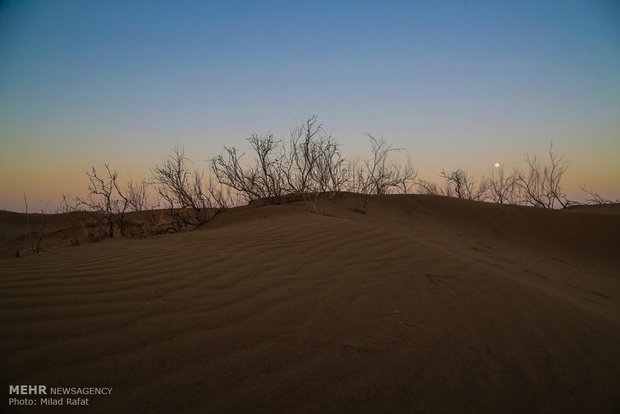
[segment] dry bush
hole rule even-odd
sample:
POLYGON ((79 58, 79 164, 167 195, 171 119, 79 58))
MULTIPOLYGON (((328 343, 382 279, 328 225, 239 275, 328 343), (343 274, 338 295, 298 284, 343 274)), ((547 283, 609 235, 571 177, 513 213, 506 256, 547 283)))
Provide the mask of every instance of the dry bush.
POLYGON ((133 212, 132 217, 132 221, 128 236, 142 238, 157 233, 159 227, 165 222, 163 211, 158 215, 153 211, 159 207, 159 199, 154 197, 151 191, 155 184, 143 179, 138 181, 132 178, 127 183, 125 189, 125 193, 128 200, 128 211, 133 212))
POLYGON ((527 166, 524 170, 515 168, 510 175, 506 175, 502 166, 492 170, 490 177, 483 176, 478 182, 462 169, 449 172, 442 170, 441 177, 446 181, 443 187, 429 181, 421 180, 417 182, 418 191, 423 194, 434 194, 481 201, 490 200, 496 203, 521 204, 545 208, 566 207, 575 203, 567 199, 561 188, 561 180, 567 169, 567 164, 563 159, 553 148, 551 143, 549 151, 549 163, 542 162, 537 156, 525 155, 527 166))
POLYGON ((35 246, 34 244, 33 252, 38 254, 41 250, 41 244, 43 237, 43 231, 45 227, 46 223, 46 219, 48 204, 49 206, 49 200, 48 202, 42 210, 41 208, 41 219, 37 240, 35 246))
POLYGON ((593 189, 582 185, 581 189, 591 197, 586 200, 586 204, 595 205, 609 204, 620 203, 620 199, 613 200, 606 198, 600 194, 593 191, 593 189))
POLYGON ((417 170, 413 166, 412 161, 410 156, 408 156, 405 165, 398 164, 394 164, 394 174, 395 178, 393 187, 401 194, 410 194, 415 186, 418 174, 417 170))
POLYGON ((339 144, 326 132, 315 114, 291 130, 289 143, 285 145, 271 134, 260 136, 255 133, 248 139, 256 156, 253 164, 242 164, 243 155, 234 147, 224 147, 224 153, 212 160, 212 170, 219 183, 237 191, 250 203, 260 199, 268 203, 280 203, 285 195, 288 201, 291 197, 304 201, 310 210, 319 213, 325 214, 337 195, 344 190, 365 194, 363 205, 358 211, 365 212, 371 194, 387 194, 391 192, 409 193, 413 188, 417 174, 409 159, 404 165, 393 162, 389 154, 403 151, 388 144, 383 138, 378 139, 367 133, 371 143, 372 159, 355 159, 347 163, 342 155, 339 144))
POLYGON ((365 134, 369 137, 371 145, 371 159, 357 159, 352 162, 350 166, 352 180, 349 187, 350 191, 357 192, 363 194, 362 205, 357 211, 363 214, 367 211, 368 204, 371 194, 379 195, 392 193, 390 192, 401 190, 406 193, 411 189, 415 182, 417 175, 417 171, 413 167, 410 160, 403 166, 398 164, 390 159, 391 153, 404 151, 402 149, 394 148, 382 138, 378 139, 369 134, 365 134))
POLYGON ((188 226, 198 226, 210 220, 227 206, 221 204, 222 199, 209 188, 205 189, 203 182, 203 173, 198 170, 191 170, 189 166, 191 162, 184 154, 184 148, 176 145, 167 159, 162 165, 156 165, 152 171, 157 192, 166 204, 170 226, 163 230, 168 231, 178 231, 188 226))
POLYGON ((126 223, 124 218, 129 206, 129 201, 119 186, 118 181, 118 173, 110 169, 109 164, 104 164, 105 172, 103 176, 99 175, 94 166, 86 173, 89 178, 88 195, 86 198, 76 197, 76 209, 82 210, 86 211, 96 224, 93 232, 89 233, 89 239, 94 242, 101 239, 114 237, 116 230, 122 238, 125 234, 126 223))
POLYGON ((137 181, 130 179, 126 186, 125 192, 128 200, 130 211, 141 212, 158 207, 149 203, 150 196, 149 189, 151 184, 145 180, 137 181))
POLYGON ((500 166, 491 170, 491 176, 488 182, 489 184, 488 196, 493 202, 503 204, 507 203, 510 204, 518 204, 520 199, 522 198, 517 180, 518 175, 514 172, 506 177, 503 165, 500 166))
POLYGON ((244 154, 238 154, 236 147, 224 147, 225 155, 220 155, 213 159, 211 163, 212 170, 218 181, 220 183, 234 189, 240 193, 248 203, 261 197, 255 190, 254 178, 248 175, 241 165, 241 159, 244 154))
POLYGON ((568 167, 567 163, 553 148, 553 143, 550 143, 549 152, 549 162, 545 163, 536 156, 525 155, 527 166, 525 172, 515 168, 516 181, 522 193, 522 202, 528 205, 545 208, 555 208, 557 203, 562 207, 566 207, 573 203, 566 198, 561 188, 561 180, 568 167))
POLYGON ((445 193, 446 195, 458 198, 482 201, 487 197, 487 192, 490 186, 489 180, 483 177, 478 182, 462 169, 458 169, 447 174, 443 169, 441 172, 441 177, 445 179, 445 193))
POLYGON ((253 166, 242 166, 241 159, 244 154, 238 154, 236 147, 224 147, 225 154, 214 158, 211 163, 212 170, 219 183, 232 188, 242 194, 248 203, 258 199, 268 199, 275 203, 279 203, 286 190, 286 181, 283 164, 284 156, 281 142, 276 140, 271 133, 263 136, 253 133, 248 140, 257 156, 253 166))
MULTIPOLYGON (((33 235, 30 223, 30 218, 28 202, 26 193, 24 191, 23 195, 25 208, 26 229, 26 233, 28 237, 28 247, 24 252, 31 252, 38 253, 40 248, 40 244, 42 236, 42 231, 45 224, 45 210, 42 210, 42 222, 39 233, 38 240, 36 247, 33 242, 33 235)), ((20 258, 21 254, 18 249, 15 255, 20 258)))
POLYGON ((243 155, 234 147, 224 147, 224 154, 213 159, 211 164, 213 172, 219 183, 233 189, 241 194, 249 204, 257 200, 268 203, 277 204, 292 196, 296 199, 304 200, 310 209, 319 213, 325 213, 330 203, 348 180, 348 171, 344 166, 344 161, 338 144, 332 137, 326 134, 316 116, 312 116, 291 131, 288 147, 281 141, 274 138, 273 134, 261 135, 253 133, 248 140, 256 157, 253 164, 243 165, 242 160, 243 155))
POLYGON ((319 158, 319 148, 321 145, 318 141, 324 141, 324 131, 321 124, 317 125, 317 117, 313 116, 291 131, 291 135, 288 153, 285 164, 286 172, 285 176, 289 189, 294 193, 303 196, 315 190, 313 185, 313 181, 319 158))
POLYGON ((69 230, 70 242, 74 247, 80 244, 80 237, 78 236, 81 232, 84 240, 90 240, 87 221, 83 214, 79 210, 78 201, 73 197, 63 194, 59 206, 56 211, 57 214, 61 214, 66 221, 66 229, 69 230))
POLYGON ((446 195, 444 189, 437 184, 437 183, 422 179, 421 179, 416 182, 417 189, 419 194, 440 195, 446 195))
POLYGON ((312 175, 316 187, 314 190, 312 199, 308 200, 314 212, 322 214, 326 214, 330 205, 334 202, 336 197, 349 180, 349 171, 345 168, 344 159, 341 154, 337 143, 330 138, 326 140, 318 143, 318 161, 312 175))
POLYGON ((26 233, 28 237, 28 247, 20 252, 19 248, 16 250, 15 257, 21 257, 25 252, 26 254, 33 253, 38 254, 41 249, 41 244, 43 237, 43 232, 46 222, 46 217, 49 200, 41 211, 40 215, 41 219, 37 236, 36 242, 33 241, 33 234, 31 226, 29 208, 26 193, 23 193, 24 199, 25 210, 26 226, 26 233))
POLYGON ((281 141, 275 139, 273 134, 269 134, 261 136, 254 132, 248 140, 256 154, 257 158, 255 166, 251 168, 249 174, 253 179, 255 184, 254 187, 258 191, 262 198, 266 198, 271 200, 276 204, 281 202, 281 198, 286 192, 286 181, 283 164, 284 154, 284 149, 281 141))
POLYGON ((349 171, 345 168, 343 159, 338 143, 330 136, 326 134, 316 115, 314 115, 291 131, 291 138, 289 142, 289 150, 284 155, 286 169, 284 173, 288 186, 287 191, 292 193, 304 200, 309 209, 317 213, 325 214, 338 193, 342 190, 349 177, 349 171))
POLYGON ((25 208, 26 222, 26 231, 28 235, 29 241, 30 248, 33 249, 32 240, 32 234, 29 219, 29 215, 27 199, 26 193, 23 193, 24 199, 25 208))
POLYGON ((367 159, 363 161, 364 169, 361 177, 363 193, 380 195, 390 193, 391 188, 399 188, 404 182, 411 181, 415 178, 416 172, 410 168, 401 169, 398 165, 390 161, 389 157, 390 153, 402 151, 402 149, 394 148, 382 138, 378 139, 369 134, 365 134, 370 138, 372 159, 367 159))

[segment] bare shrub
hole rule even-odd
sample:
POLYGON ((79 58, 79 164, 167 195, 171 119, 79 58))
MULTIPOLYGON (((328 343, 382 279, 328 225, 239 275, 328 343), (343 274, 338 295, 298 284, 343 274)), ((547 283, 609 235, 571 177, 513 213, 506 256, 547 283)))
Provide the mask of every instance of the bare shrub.
POLYGON ((364 160, 365 172, 365 179, 364 192, 380 195, 389 193, 390 187, 397 187, 400 183, 401 179, 398 175, 398 170, 395 164, 389 162, 389 153, 400 151, 401 149, 394 148, 382 138, 378 139, 369 134, 365 134, 370 138, 372 159, 364 160))
POLYGON ((45 226, 46 222, 46 217, 47 209, 49 202, 46 204, 44 209, 41 209, 41 221, 37 235, 36 244, 33 240, 33 234, 30 219, 30 215, 28 203, 26 193, 23 193, 24 203, 25 207, 26 227, 26 233, 28 236, 28 246, 21 254, 19 248, 14 255, 19 258, 24 253, 33 253, 37 254, 40 252, 40 248, 43 236, 43 230, 45 226))
POLYGON ((261 136, 254 132, 248 140, 256 154, 257 158, 255 166, 250 169, 250 176, 254 177, 254 186, 262 198, 268 198, 275 203, 280 203, 282 195, 286 193, 286 180, 282 163, 284 156, 283 147, 281 141, 275 139, 273 134, 269 134, 261 136))
POLYGON ((236 190, 244 197, 246 202, 250 202, 261 197, 255 186, 256 180, 254 176, 250 175, 248 171, 244 170, 241 164, 241 160, 244 154, 238 154, 236 147, 224 147, 224 155, 220 155, 213 159, 211 163, 212 170, 218 181, 220 183, 236 190))
MULTIPOLYGON (((128 200, 128 210, 132 212, 132 224, 129 236, 134 237, 142 238, 158 232, 158 228, 164 221, 162 212, 158 215, 153 211, 159 207, 159 199, 154 197, 151 191, 155 184, 146 180, 135 180, 132 178, 127 183, 125 189, 125 193, 128 200)), ((157 191, 154 192, 158 195, 157 191)))
POLYGON ((484 200, 486 197, 486 193, 489 188, 489 181, 484 177, 477 183, 475 179, 471 177, 468 173, 461 169, 458 169, 447 174, 443 169, 441 172, 441 176, 446 180, 445 187, 445 195, 463 199, 478 200, 484 200))
POLYGON ((491 170, 491 175, 488 182, 489 186, 488 196, 493 202, 502 204, 506 203, 513 204, 517 204, 521 198, 520 193, 520 188, 517 181, 517 175, 514 171, 510 176, 505 174, 503 165, 500 166, 491 170))
POLYGON ((398 164, 394 164, 395 173, 394 171, 395 178, 394 181, 395 185, 394 186, 400 193, 405 194, 410 194, 415 186, 418 174, 417 170, 413 166, 412 161, 410 156, 408 156, 405 165, 398 164))
POLYGON ((342 190, 349 177, 339 146, 335 140, 325 132, 316 115, 313 115, 291 131, 288 145, 274 138, 273 134, 261 135, 253 133, 248 140, 256 157, 253 164, 242 165, 242 154, 234 147, 224 147, 224 153, 211 161, 212 170, 219 183, 233 189, 243 195, 248 203, 260 199, 264 202, 277 204, 283 201, 283 197, 292 194, 293 198, 305 201, 310 209, 319 213, 325 213, 331 200, 342 190))
POLYGON ((561 186, 561 180, 568 167, 567 163, 553 148, 553 143, 550 143, 549 150, 549 163, 542 162, 536 155, 525 154, 527 166, 525 171, 515 170, 516 181, 522 191, 523 201, 526 204, 538 207, 547 208, 553 208, 558 204, 562 207, 566 207, 571 204, 562 191, 561 186))
POLYGON ((132 211, 137 212, 143 212, 143 211, 155 208, 156 206, 151 205, 149 202, 150 195, 149 190, 150 183, 144 180, 140 181, 134 181, 132 178, 127 184, 125 193, 127 197, 129 207, 132 211))
POLYGON ((291 138, 289 144, 289 150, 285 164, 286 172, 285 176, 289 189, 294 193, 298 195, 303 196, 315 190, 313 187, 313 181, 320 155, 319 147, 322 145, 316 141, 324 141, 324 131, 321 124, 317 124, 317 117, 313 116, 291 131, 291 138))
POLYGON ((406 193, 411 189, 417 176, 417 171, 412 167, 410 160, 403 167, 390 160, 390 154, 396 152, 402 151, 402 149, 396 148, 389 144, 382 138, 377 139, 370 134, 365 134, 369 137, 371 145, 371 159, 356 160, 351 164, 352 177, 351 190, 364 194, 362 201, 362 206, 357 210, 362 214, 366 212, 371 194, 381 195, 388 194, 394 190, 402 190, 406 193))
POLYGON ((285 170, 284 175, 288 186, 287 191, 292 193, 304 200, 309 209, 317 213, 326 214, 330 204, 334 201, 335 197, 342 189, 349 177, 349 171, 345 168, 344 161, 338 144, 332 137, 326 134, 316 115, 314 115, 292 130, 288 151, 285 155, 285 170))
POLYGON ((416 183, 418 193, 422 194, 437 195, 445 195, 444 189, 437 184, 437 183, 422 179, 419 179, 416 183))
POLYGON ((28 235, 30 248, 33 250, 32 238, 32 234, 30 226, 28 206, 26 193, 23 193, 24 199, 25 208, 26 222, 26 231, 28 235))
POLYGON ((334 201, 338 193, 342 190, 349 179, 349 172, 346 168, 344 163, 345 161, 340 152, 339 145, 329 137, 325 140, 317 143, 318 161, 312 175, 313 180, 316 186, 314 193, 313 208, 316 213, 326 214, 328 208, 334 201))
POLYGON ((104 238, 109 238, 114 237, 116 228, 122 238, 125 234, 125 214, 129 206, 129 202, 127 198, 121 190, 118 184, 118 173, 110 169, 109 164, 103 164, 106 171, 103 177, 99 175, 94 167, 86 173, 89 178, 89 183, 88 187, 89 195, 85 198, 76 197, 77 204, 76 208, 85 210, 95 222, 95 233, 89 234, 89 238, 94 241, 104 238))
POLYGON ((38 234, 37 241, 33 249, 33 252, 38 254, 41 250, 41 244, 43 237, 43 231, 46 223, 46 219, 47 209, 49 204, 49 200, 48 202, 42 210, 41 208, 41 221, 38 234))
POLYGON ((56 212, 63 215, 63 217, 66 222, 66 226, 69 230, 70 236, 70 241, 71 245, 76 246, 80 244, 80 240, 79 236, 73 233, 73 230, 79 230, 82 234, 85 240, 90 240, 88 226, 82 214, 79 212, 78 201, 73 197, 63 194, 56 212))
POLYGON ((593 191, 593 189, 582 185, 581 189, 591 197, 586 200, 586 204, 593 204, 597 205, 608 204, 620 203, 620 199, 613 200, 606 198, 600 194, 593 191))
POLYGON ((203 173, 198 170, 191 170, 189 166, 191 162, 184 154, 184 148, 176 145, 166 161, 161 165, 156 165, 152 171, 156 186, 156 190, 160 197, 166 202, 171 226, 166 231, 177 231, 188 226, 198 226, 210 220, 222 211, 224 206, 218 204, 218 200, 214 199, 209 191, 203 186, 203 173))
POLYGON ((211 163, 212 170, 219 183, 230 187, 241 193, 248 203, 258 199, 268 199, 272 202, 279 203, 286 190, 285 170, 283 165, 284 159, 284 152, 280 141, 275 140, 271 133, 263 136, 253 133, 248 140, 257 156, 254 165, 243 167, 240 161, 244 154, 239 154, 235 147, 224 147, 225 154, 214 158, 211 163))

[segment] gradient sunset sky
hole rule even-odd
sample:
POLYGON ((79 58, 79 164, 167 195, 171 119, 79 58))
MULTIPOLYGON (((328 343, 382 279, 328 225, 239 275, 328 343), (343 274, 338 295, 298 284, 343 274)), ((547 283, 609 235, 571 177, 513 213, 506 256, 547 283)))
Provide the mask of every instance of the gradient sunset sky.
POLYGON ((245 140, 252 132, 271 132, 284 139, 295 124, 316 113, 349 157, 369 153, 366 132, 383 137, 395 146, 407 149, 422 178, 438 181, 441 169, 463 168, 475 175, 488 173, 496 161, 509 167, 522 165, 525 152, 544 155, 551 139, 570 165, 563 185, 571 198, 584 199, 579 185, 586 185, 611 198, 620 198, 620 3, 616 1, 335 1, 331 2, 261 1, 8 1, 0 2, 0 209, 23 211, 23 192, 27 192, 32 211, 39 209, 49 200, 52 212, 62 194, 85 194, 87 184, 86 169, 107 162, 124 177, 145 178, 154 164, 162 161, 177 141, 199 168, 208 169, 206 160, 220 153, 224 144, 247 148, 245 140))

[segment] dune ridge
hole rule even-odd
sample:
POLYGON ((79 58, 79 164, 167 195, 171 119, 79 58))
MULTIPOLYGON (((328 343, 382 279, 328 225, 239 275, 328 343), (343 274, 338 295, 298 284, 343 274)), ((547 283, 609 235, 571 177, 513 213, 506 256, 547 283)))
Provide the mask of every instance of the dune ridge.
POLYGON ((483 203, 432 196, 378 196, 371 199, 366 215, 355 213, 359 197, 349 194, 340 197, 328 216, 308 213, 302 203, 234 209, 194 231, 135 240, 113 240, 44 252, 37 256, 2 259, 0 268, 2 383, 7 384, 46 384, 57 386, 114 386, 111 397, 93 397, 91 412, 320 412, 558 412, 613 412, 620 408, 620 215, 588 209, 555 211, 483 203))

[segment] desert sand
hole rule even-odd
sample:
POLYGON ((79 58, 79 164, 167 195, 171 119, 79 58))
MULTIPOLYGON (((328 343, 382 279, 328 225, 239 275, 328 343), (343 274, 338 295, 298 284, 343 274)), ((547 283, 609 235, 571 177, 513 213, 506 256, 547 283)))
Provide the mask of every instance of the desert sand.
MULTIPOLYGON (((0 215, 4 258, 0 259, 0 369, 4 403, 9 384, 45 384, 50 387, 113 387, 112 395, 93 397, 87 410, 74 409, 70 412, 331 412, 335 413, 490 412, 618 412, 620 408, 620 205, 556 210, 491 204, 434 196, 398 195, 372 197, 366 214, 355 213, 359 196, 343 195, 327 215, 311 214, 301 203, 232 209, 196 230, 137 239, 114 239, 72 247, 52 248, 53 233, 44 239, 42 253, 15 258, 10 243, 16 238, 23 242, 23 216, 5 212, 0 215)), ((61 218, 49 215, 48 232, 62 228, 61 218)), ((11 407, 11 412, 69 411, 38 407, 32 409, 11 407)))

